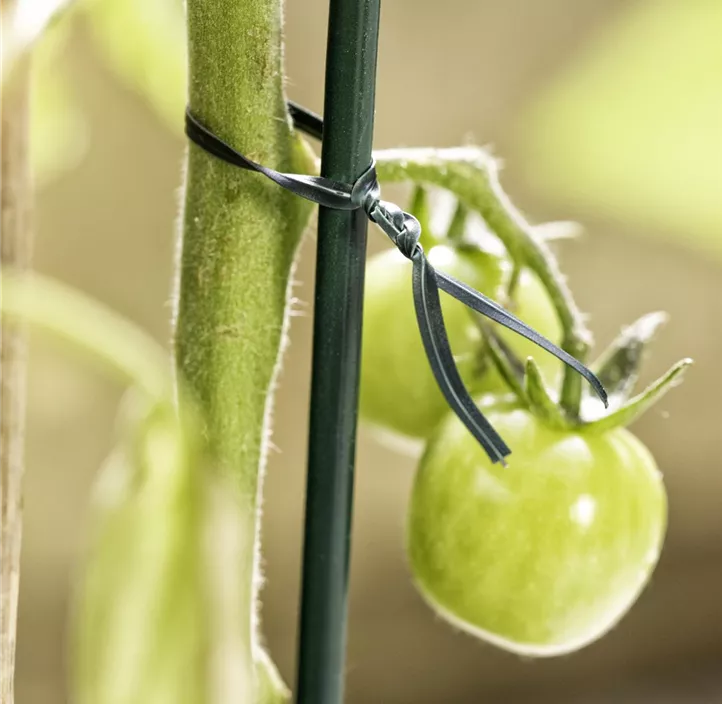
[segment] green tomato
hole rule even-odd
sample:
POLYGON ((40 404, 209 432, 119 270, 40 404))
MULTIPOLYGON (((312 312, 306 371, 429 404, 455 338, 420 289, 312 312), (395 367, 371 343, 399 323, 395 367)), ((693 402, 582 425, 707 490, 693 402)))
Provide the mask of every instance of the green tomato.
POLYGON ((616 624, 640 594, 658 560, 666 527, 666 496, 659 471, 647 448, 624 428, 597 435, 552 430, 522 408, 498 403, 485 408, 488 419, 512 448, 507 468, 493 464, 456 417, 450 414, 429 442, 415 479, 408 518, 408 551, 411 568, 420 591, 437 612, 459 628, 513 652, 535 656, 550 656, 573 651, 599 638, 616 624))
MULTIPOLYGON (((396 250, 387 250, 371 259, 367 267, 361 374, 360 415, 365 421, 379 429, 410 438, 427 438, 448 410, 448 405, 439 389, 428 364, 417 324, 413 300, 411 263, 396 250)), ((493 255, 478 251, 462 251, 440 244, 429 251, 428 258, 433 266, 463 281, 487 295, 495 296, 503 279, 503 262, 493 255)), ((479 370, 479 359, 483 346, 483 339, 469 309, 461 303, 441 292, 442 309, 450 344, 462 378, 469 385, 479 370)))

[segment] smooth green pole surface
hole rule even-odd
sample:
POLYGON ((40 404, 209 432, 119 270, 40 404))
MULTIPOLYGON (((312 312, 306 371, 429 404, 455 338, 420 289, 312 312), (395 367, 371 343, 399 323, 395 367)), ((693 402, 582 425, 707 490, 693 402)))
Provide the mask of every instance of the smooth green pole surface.
MULTIPOLYGON (((343 701, 349 563, 355 452, 367 221, 364 211, 345 212, 320 208, 318 235, 308 469, 297 692, 297 704, 339 704, 343 701)), ((353 183, 371 164, 375 84, 380 0, 331 0, 327 52, 323 140, 321 174, 334 180, 353 183)))

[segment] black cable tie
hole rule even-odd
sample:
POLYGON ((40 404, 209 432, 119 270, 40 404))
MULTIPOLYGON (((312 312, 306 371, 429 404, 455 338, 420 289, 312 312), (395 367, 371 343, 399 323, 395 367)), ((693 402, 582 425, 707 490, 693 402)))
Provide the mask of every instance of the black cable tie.
MULTIPOLYGON (((607 395, 600 381, 589 369, 492 300, 461 282, 432 267, 419 243, 421 227, 417 219, 394 204, 380 199, 380 189, 374 163, 351 185, 316 176, 282 173, 261 165, 242 155, 214 134, 187 111, 186 116, 186 133, 190 140, 210 154, 234 166, 262 174, 283 188, 323 207, 340 210, 354 210, 362 208, 370 219, 380 227, 412 265, 413 296, 417 321, 425 351, 435 378, 445 398, 452 409, 485 450, 492 461, 504 463, 504 458, 512 452, 476 405, 464 385, 455 363, 446 331, 439 295, 439 288, 479 313, 525 337, 552 354, 584 376, 607 406, 607 395)), ((323 121, 321 117, 290 101, 288 108, 296 128, 317 139, 323 137, 323 121)))

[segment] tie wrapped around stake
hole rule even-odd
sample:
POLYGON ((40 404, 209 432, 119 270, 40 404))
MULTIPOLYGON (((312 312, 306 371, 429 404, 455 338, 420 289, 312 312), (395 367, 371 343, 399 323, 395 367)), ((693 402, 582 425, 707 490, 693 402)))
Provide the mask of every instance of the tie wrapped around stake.
MULTIPOLYGON (((380 199, 380 190, 373 162, 354 184, 339 183, 322 177, 281 173, 252 161, 229 146, 196 119, 191 113, 186 112, 186 133, 193 142, 215 157, 240 168, 260 173, 290 192, 325 207, 340 210, 355 210, 363 208, 369 218, 383 230, 400 251, 413 265, 412 285, 417 322, 425 350, 435 378, 447 402, 494 462, 502 462, 512 452, 478 408, 465 387, 456 366, 446 332, 439 295, 439 288, 475 311, 525 337, 561 360, 583 376, 606 405, 607 397, 601 382, 588 368, 513 315, 496 302, 465 284, 432 267, 419 243, 421 229, 418 220, 395 205, 380 199)), ((319 139, 323 136, 323 124, 321 118, 294 104, 288 104, 296 128, 319 139)))

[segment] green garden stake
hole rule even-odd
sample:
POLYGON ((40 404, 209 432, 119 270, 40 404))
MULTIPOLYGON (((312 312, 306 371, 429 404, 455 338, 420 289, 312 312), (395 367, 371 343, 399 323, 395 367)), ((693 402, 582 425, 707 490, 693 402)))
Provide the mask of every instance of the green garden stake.
POLYGON ((321 177, 277 171, 249 158, 214 133, 189 107, 186 116, 186 133, 190 140, 209 154, 235 167, 259 173, 288 191, 320 205, 308 481, 300 637, 298 701, 339 703, 342 699, 356 424, 357 420, 361 330, 367 218, 375 222, 412 264, 412 288, 417 325, 429 365, 447 403, 493 462, 504 463, 511 450, 478 408, 461 378, 449 342, 441 306, 441 290, 483 316, 497 322, 553 354, 589 382, 606 405, 606 393, 599 379, 584 365, 488 297, 432 266, 419 243, 421 222, 392 203, 382 200, 371 152, 379 3, 334 0, 331 4, 327 58, 326 103, 329 129, 324 129, 323 119, 295 104, 288 104, 296 128, 323 141, 321 177))
MULTIPOLYGON (((348 578, 357 414, 364 273, 368 217, 362 209, 343 211, 321 208, 319 214, 308 470, 297 693, 298 704, 340 704, 343 700, 348 578)), ((328 35, 321 176, 351 184, 371 165, 375 86, 380 0, 331 0, 328 35)))

